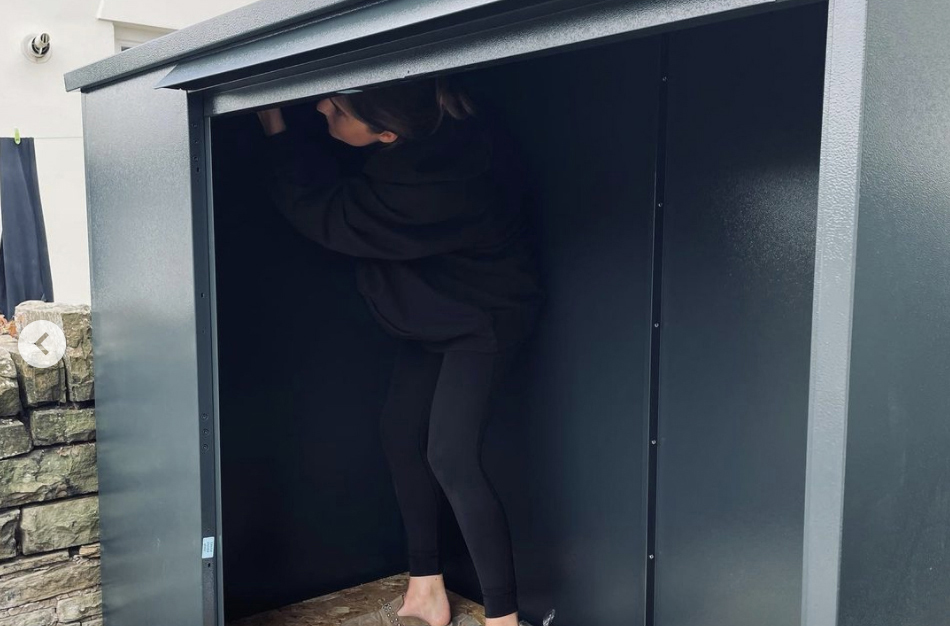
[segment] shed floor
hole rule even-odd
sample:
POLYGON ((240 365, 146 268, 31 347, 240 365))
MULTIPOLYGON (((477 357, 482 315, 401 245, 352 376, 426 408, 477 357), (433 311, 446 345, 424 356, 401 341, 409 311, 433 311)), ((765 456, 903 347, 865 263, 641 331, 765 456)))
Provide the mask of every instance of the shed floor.
MULTIPOLYGON (((251 616, 234 622, 229 622, 228 626, 339 626, 345 619, 378 609, 378 599, 388 601, 405 591, 408 579, 408 573, 402 573, 270 611, 251 616)), ((483 625, 485 620, 482 606, 449 591, 449 597, 453 615, 453 624, 459 623, 459 614, 467 614, 473 616, 478 623, 483 625)))

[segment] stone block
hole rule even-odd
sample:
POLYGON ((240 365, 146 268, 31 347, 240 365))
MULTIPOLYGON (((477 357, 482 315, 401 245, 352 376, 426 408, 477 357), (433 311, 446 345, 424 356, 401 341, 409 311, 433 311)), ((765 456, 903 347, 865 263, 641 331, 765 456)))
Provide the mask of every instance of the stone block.
POLYGON ((47 445, 88 441, 95 437, 95 416, 93 407, 82 408, 64 407, 37 409, 30 412, 29 422, 32 438, 35 445, 47 445))
POLYGON ((34 367, 25 361, 20 354, 16 338, 6 335, 0 335, 0 349, 8 353, 14 364, 16 372, 21 404, 29 407, 58 402, 66 401, 66 378, 64 365, 62 359, 54 366, 43 368, 34 367))
POLYGON ((21 420, 0 418, 0 459, 2 459, 26 453, 32 449, 32 444, 25 425, 21 420))
POLYGON ((12 458, 0 460, 0 508, 35 502, 45 501, 95 492, 98 487, 96 468, 96 453, 95 442, 74 445, 35 449, 28 454, 12 458))
POLYGON ((12 357, 8 350, 0 350, 0 416, 10 416, 18 414, 21 410, 21 403, 16 368, 12 357))
POLYGON ((29 300, 16 305, 15 316, 18 331, 35 320, 45 320, 55 323, 63 330, 66 340, 66 351, 63 358, 66 385, 69 399, 74 402, 86 401, 94 398, 93 354, 90 307, 83 304, 79 305, 33 300, 29 300))
POLYGON ((0 617, 0 626, 53 626, 57 624, 56 609, 48 608, 21 614, 6 618, 0 617))
MULTIPOLYGON (((31 613, 48 610, 53 612, 55 619, 55 609, 57 598, 52 598, 35 602, 31 602, 6 609, 0 609, 0 620, 13 618, 15 616, 27 615, 31 613)), ((11 620, 15 626, 20 626, 17 621, 11 620)), ((5 625, 8 622, 0 622, 5 625)))
POLYGON ((98 496, 93 495, 74 499, 24 507, 22 510, 20 523, 21 549, 24 555, 33 554, 95 542, 99 537, 98 496))
POLYGON ((97 586, 100 584, 100 570, 98 560, 75 559, 70 561, 33 570, 25 571, 0 579, 0 610, 54 597, 70 592, 97 586))
POLYGON ((84 557, 95 558, 100 558, 101 554, 101 548, 99 543, 93 543, 95 544, 86 545, 79 547, 79 555, 84 557))
POLYGON ((97 590, 93 592, 76 596, 58 601, 56 612, 58 619, 62 622, 70 622, 89 619, 102 615, 102 610, 101 591, 97 590))
POLYGON ((17 558, 11 561, 0 563, 0 578, 16 572, 31 569, 35 569, 56 563, 64 562, 70 559, 68 550, 57 551, 35 556, 17 558))
POLYGON ((94 618, 90 620, 83 620, 80 626, 103 626, 103 617, 97 617, 99 618, 94 618))
POLYGON ((17 556, 16 530, 20 517, 20 510, 12 510, 0 513, 0 559, 8 559, 17 556))

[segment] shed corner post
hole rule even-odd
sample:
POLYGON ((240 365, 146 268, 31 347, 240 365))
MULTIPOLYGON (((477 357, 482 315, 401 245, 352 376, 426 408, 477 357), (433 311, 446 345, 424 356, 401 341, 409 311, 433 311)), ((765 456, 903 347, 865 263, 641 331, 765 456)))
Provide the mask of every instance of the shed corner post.
POLYGON ((867 9, 867 0, 829 0, 829 10, 817 218, 806 465, 801 625, 806 626, 837 626, 838 617, 838 595, 840 576, 853 304, 859 194, 867 9))

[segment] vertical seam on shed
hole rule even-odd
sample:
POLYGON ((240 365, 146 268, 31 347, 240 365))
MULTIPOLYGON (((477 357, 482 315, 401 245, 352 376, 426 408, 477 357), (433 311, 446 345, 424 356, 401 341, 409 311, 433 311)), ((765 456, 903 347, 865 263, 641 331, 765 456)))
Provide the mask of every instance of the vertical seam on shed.
POLYGON ((661 317, 663 230, 663 214, 665 197, 668 82, 669 34, 660 37, 657 115, 653 216, 653 253, 651 273, 651 313, 649 399, 648 476, 647 532, 645 613, 644 620, 646 626, 653 626, 655 618, 656 546, 656 517, 659 414, 658 410, 660 341, 662 329, 661 317))

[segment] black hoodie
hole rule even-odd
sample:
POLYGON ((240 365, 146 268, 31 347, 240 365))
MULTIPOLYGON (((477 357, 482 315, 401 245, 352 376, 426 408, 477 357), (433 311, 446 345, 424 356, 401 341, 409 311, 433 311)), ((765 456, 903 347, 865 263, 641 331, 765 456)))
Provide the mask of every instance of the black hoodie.
POLYGON ((536 264, 529 242, 524 211, 526 197, 525 170, 510 139, 493 125, 474 117, 462 121, 447 117, 432 136, 385 146, 373 144, 360 174, 345 176, 329 148, 318 144, 303 146, 301 137, 291 129, 266 138, 272 165, 271 194, 278 209, 298 232, 328 248, 358 258, 357 285, 375 317, 391 335, 425 342, 430 349, 493 352, 521 342, 531 330, 542 300, 536 264))

